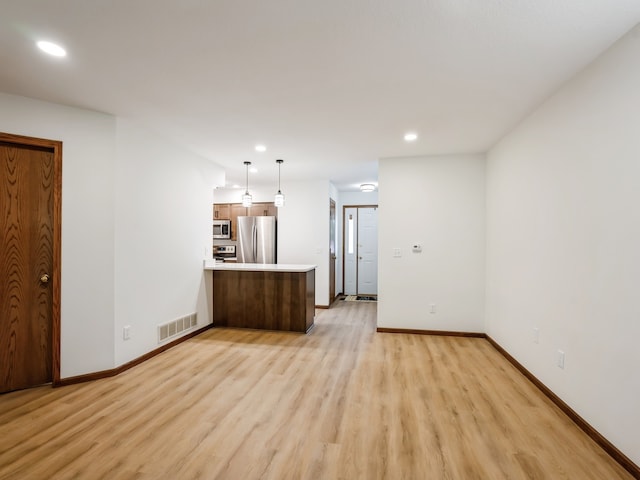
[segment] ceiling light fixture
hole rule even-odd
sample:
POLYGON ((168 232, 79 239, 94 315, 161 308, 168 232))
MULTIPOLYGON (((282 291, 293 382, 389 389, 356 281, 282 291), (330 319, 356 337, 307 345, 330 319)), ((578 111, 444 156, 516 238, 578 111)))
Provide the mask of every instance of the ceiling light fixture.
POLYGON ((266 147, 265 145, 259 144, 255 146, 255 150, 258 152, 265 152, 267 148, 266 147))
POLYGON ((373 192, 375 189, 376 188, 374 184, 361 184, 360 186, 360 190, 363 192, 373 192))
POLYGON ((38 41, 37 44, 38 48, 39 48, 46 53, 58 57, 62 57, 66 56, 66 52, 64 48, 54 43, 46 41, 38 41))
POLYGON ((242 203, 243 207, 251 207, 252 203, 252 197, 249 192, 248 189, 248 181, 249 165, 251 165, 251 162, 245 160, 244 164, 246 167, 246 189, 245 194, 242 195, 242 203))
POLYGON ((283 207, 285 203, 285 198, 284 194, 282 194, 280 187, 280 175, 281 165, 284 161, 281 159, 277 159, 276 162, 278 165, 278 191, 275 196, 274 199, 274 205, 277 207, 283 207))
POLYGON ((408 142, 412 142, 416 140, 418 137, 419 136, 415 133, 413 132, 409 132, 404 135, 404 140, 408 142))

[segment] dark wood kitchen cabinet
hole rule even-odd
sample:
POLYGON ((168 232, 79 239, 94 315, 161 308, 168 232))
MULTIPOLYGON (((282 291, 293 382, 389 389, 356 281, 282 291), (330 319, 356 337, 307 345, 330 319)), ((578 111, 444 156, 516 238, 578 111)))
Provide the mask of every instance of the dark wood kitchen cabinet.
POLYGON ((277 216, 277 207, 272 203, 254 203, 248 210, 250 216, 277 216))
POLYGON ((238 216, 247 216, 247 208, 239 204, 230 204, 230 209, 231 231, 231 240, 237 240, 237 220, 238 216))
POLYGON ((228 327, 290 331, 304 333, 309 331, 314 324, 315 310, 315 266, 299 265, 255 265, 243 264, 233 265, 226 263, 213 268, 213 325, 217 327, 228 327))
POLYGON ((256 202, 250 207, 245 207, 240 203, 217 203, 213 205, 213 220, 226 219, 231 220, 231 240, 237 240, 237 216, 277 216, 278 209, 273 203, 265 202, 256 202))
POLYGON ((226 219, 230 219, 230 204, 213 204, 213 219, 215 220, 226 219))

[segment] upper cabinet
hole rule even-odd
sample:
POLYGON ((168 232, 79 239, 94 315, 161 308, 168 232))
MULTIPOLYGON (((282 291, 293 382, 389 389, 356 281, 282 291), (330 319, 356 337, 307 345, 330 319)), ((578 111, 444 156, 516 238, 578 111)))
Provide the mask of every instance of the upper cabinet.
POLYGON ((255 203, 250 207, 248 208, 249 216, 277 216, 277 207, 275 207, 273 203, 255 203))
POLYGON ((230 204, 231 234, 231 240, 237 240, 237 220, 238 216, 247 216, 247 208, 239 204, 230 204))
POLYGON ((230 204, 213 204, 213 220, 227 219, 231 219, 231 211, 230 204))
POLYGON ((244 207, 241 203, 213 204, 213 220, 226 219, 231 220, 231 240, 237 240, 237 216, 277 216, 277 207, 275 207, 273 203, 255 203, 250 207, 244 207))

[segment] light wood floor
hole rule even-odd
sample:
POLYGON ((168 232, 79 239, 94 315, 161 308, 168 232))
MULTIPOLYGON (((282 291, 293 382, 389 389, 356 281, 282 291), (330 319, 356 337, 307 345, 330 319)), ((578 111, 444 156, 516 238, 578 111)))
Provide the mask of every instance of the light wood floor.
POLYGON ((620 479, 631 478, 483 339, 420 336, 405 334, 375 333, 375 303, 339 302, 333 309, 318 311, 316 326, 309 335, 224 329, 213 329, 117 377, 55 389, 45 387, 0 395, 0 479, 219 479, 240 480, 265 479, 453 479, 620 479))

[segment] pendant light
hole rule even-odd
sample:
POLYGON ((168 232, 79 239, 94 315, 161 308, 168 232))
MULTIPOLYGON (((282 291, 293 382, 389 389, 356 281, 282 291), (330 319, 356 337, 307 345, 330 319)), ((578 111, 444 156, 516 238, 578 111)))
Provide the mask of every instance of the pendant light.
POLYGON ((244 164, 246 167, 246 190, 244 194, 242 196, 242 203, 243 207, 251 207, 252 205, 252 197, 249 192, 248 189, 248 181, 249 165, 251 165, 251 162, 245 160, 244 164))
POLYGON ((284 161, 281 159, 277 159, 276 162, 278 165, 278 191, 275 196, 274 199, 274 203, 275 207, 283 207, 285 203, 285 198, 284 194, 282 194, 280 187, 280 173, 281 165, 284 161))

